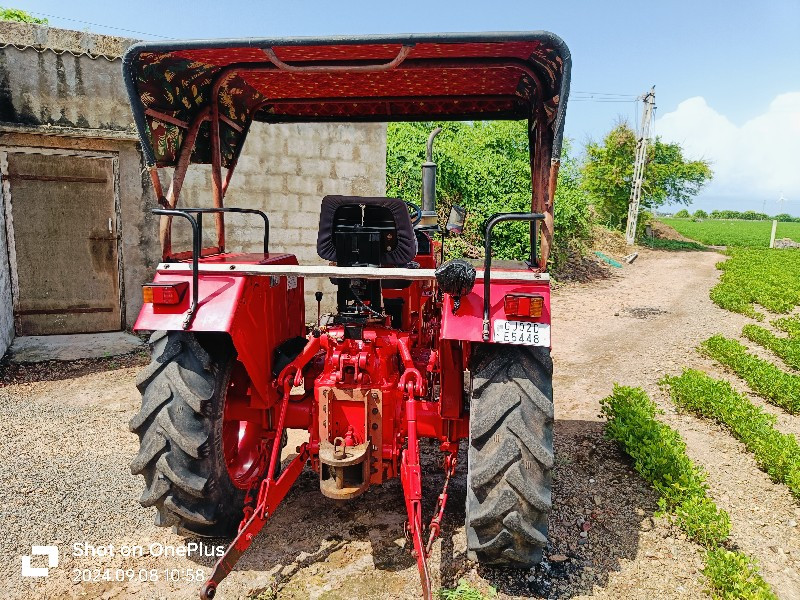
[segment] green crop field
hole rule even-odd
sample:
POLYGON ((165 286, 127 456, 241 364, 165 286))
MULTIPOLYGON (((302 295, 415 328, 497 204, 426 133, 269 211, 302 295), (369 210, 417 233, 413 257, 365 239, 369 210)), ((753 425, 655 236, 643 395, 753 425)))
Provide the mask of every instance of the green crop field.
MULTIPOLYGON (((689 219, 659 218, 660 221, 672 227, 682 235, 707 245, 726 246, 768 247, 772 225, 772 221, 759 221, 708 219, 697 221, 689 219)), ((782 222, 777 225, 776 239, 787 238, 800 242, 800 223, 792 222, 782 222)))
MULTIPOLYGON (((800 303, 800 249, 775 250, 756 248, 732 248, 725 251, 731 256, 728 260, 718 263, 717 267, 723 271, 720 281, 710 292, 711 299, 720 307, 752 317, 760 321, 764 320, 764 314, 758 311, 754 305, 759 305, 774 313, 790 314, 800 303)), ((793 320, 787 319, 781 323, 790 331, 793 326, 793 320)))

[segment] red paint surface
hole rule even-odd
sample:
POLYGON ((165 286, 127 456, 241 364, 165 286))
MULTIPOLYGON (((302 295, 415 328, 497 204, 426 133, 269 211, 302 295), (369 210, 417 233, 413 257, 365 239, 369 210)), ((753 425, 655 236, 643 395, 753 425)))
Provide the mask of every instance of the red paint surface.
MULTIPOLYGON (((495 319, 516 320, 549 324, 551 320, 550 301, 550 287, 548 281, 520 282, 513 282, 513 271, 503 271, 499 270, 492 270, 492 280, 490 292, 490 320, 493 324, 495 319), (509 319, 504 312, 504 296, 511 293, 541 294, 545 300, 541 317, 533 318, 517 318, 509 319)), ((461 305, 454 316, 452 312, 452 299, 445 294, 442 310, 442 339, 447 339, 483 342, 483 311, 484 287, 482 279, 478 279, 471 293, 461 298, 461 305)), ((490 333, 494 326, 490 324, 490 333)))
MULTIPOLYGON (((305 334, 305 313, 302 278, 296 278, 296 288, 288 289, 288 277, 275 278, 231 273, 227 274, 200 274, 198 281, 199 301, 195 315, 187 332, 225 332, 229 334, 255 388, 254 405, 271 406, 277 399, 277 392, 271 385, 271 374, 274 349, 287 339, 305 334), (268 314, 269 322, 264 321, 268 314)), ((180 304, 168 306, 144 304, 134 327, 136 331, 181 330, 184 317, 189 307, 192 292, 189 288, 180 304)), ((230 254, 204 258, 201 263, 298 264, 295 256, 287 254, 230 254)), ((168 269, 156 272, 154 282, 185 281, 191 283, 191 274, 170 273, 168 269)))

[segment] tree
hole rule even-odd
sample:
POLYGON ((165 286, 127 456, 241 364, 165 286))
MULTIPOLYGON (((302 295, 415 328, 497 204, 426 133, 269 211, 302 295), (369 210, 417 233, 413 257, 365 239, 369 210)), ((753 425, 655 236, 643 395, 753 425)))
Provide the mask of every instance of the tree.
POLYGON ((673 215, 676 218, 690 218, 690 214, 687 209, 682 209, 678 211, 673 215))
POLYGON ((693 213, 693 217, 699 219, 707 219, 708 217, 708 213, 702 209, 698 209, 693 213))
MULTIPOLYGON (((625 123, 621 123, 608 133, 601 144, 590 142, 586 147, 586 156, 582 167, 583 185, 589 195, 599 219, 609 227, 624 230, 626 226, 629 200, 633 176, 633 170, 637 139, 634 131, 625 123)), ((693 198, 713 175, 708 162, 701 160, 686 160, 679 144, 662 142, 659 137, 648 147, 642 187, 641 209, 654 210, 667 203, 690 204, 693 198)))
POLYGON ((48 20, 45 18, 38 18, 31 15, 27 12, 23 10, 11 8, 7 8, 0 6, 0 21, 6 21, 27 23, 40 24, 48 24, 48 20))
MULTIPOLYGON (((428 133, 436 126, 444 128, 436 139, 433 159, 438 165, 437 197, 441 223, 445 220, 450 205, 456 203, 467 209, 468 215, 464 235, 448 246, 449 256, 466 255, 476 257, 482 256, 484 222, 496 212, 529 211, 531 206, 531 184, 527 130, 527 123, 523 121, 471 122, 454 122, 390 123, 388 127, 387 152, 387 194, 419 204, 421 195, 421 170, 428 133)), ((579 185, 580 175, 578 163, 568 155, 568 144, 565 144, 555 201, 553 261, 560 263, 571 250, 590 237, 591 215, 587 200, 579 185)), ((497 226, 493 232, 494 256, 507 259, 523 259, 529 256, 528 224, 505 223, 497 226)))

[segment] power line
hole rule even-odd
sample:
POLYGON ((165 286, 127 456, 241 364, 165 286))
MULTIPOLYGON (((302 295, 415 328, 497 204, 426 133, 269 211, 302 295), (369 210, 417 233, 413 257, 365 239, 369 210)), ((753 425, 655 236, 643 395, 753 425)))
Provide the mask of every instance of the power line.
POLYGON ((169 37, 156 34, 106 25, 95 23, 67 17, 33 11, 26 11, 32 14, 49 18, 79 23, 87 25, 131 33, 141 35, 149 36, 164 39, 170 39, 169 37))

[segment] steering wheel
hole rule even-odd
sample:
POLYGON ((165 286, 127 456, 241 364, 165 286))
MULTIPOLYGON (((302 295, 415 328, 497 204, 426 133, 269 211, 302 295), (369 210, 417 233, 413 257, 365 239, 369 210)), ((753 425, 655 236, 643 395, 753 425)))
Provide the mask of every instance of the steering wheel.
POLYGON ((422 213, 421 208, 417 205, 408 201, 404 201, 408 208, 412 223, 412 227, 416 227, 422 219, 422 213))

